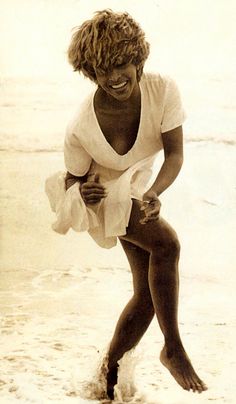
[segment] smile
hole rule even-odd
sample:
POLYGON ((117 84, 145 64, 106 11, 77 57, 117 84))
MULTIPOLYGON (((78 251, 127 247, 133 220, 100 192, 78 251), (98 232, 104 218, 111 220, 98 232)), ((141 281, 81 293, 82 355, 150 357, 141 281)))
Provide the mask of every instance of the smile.
POLYGON ((111 88, 116 89, 120 89, 124 87, 125 87, 128 82, 129 81, 125 81, 118 84, 112 85, 111 84, 111 88))

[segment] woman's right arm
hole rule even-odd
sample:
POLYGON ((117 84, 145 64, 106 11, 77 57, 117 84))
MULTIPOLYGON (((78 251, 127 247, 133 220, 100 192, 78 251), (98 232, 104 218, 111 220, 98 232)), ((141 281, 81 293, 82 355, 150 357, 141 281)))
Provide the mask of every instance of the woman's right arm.
POLYGON ((67 191, 72 185, 73 185, 77 182, 83 183, 86 182, 87 178, 87 174, 83 176, 76 176, 72 174, 68 171, 67 171, 65 179, 65 186, 67 191))

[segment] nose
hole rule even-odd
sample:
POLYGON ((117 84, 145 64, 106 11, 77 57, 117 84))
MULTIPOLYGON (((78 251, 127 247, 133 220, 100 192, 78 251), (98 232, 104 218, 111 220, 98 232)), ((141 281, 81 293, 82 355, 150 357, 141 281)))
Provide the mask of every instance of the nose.
POLYGON ((109 77, 109 81, 114 82, 114 83, 119 82, 119 81, 121 78, 121 73, 119 69, 117 68, 113 68, 113 69, 110 73, 109 77))

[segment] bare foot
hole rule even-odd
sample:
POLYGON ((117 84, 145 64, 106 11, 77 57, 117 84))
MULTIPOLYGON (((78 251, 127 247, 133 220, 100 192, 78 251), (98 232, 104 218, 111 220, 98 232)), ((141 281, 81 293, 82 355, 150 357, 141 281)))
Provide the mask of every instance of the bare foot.
POLYGON ((168 356, 167 351, 165 345, 161 352, 160 356, 160 360, 164 366, 168 369, 177 382, 186 390, 200 393, 208 389, 207 387, 201 379, 197 375, 193 368, 189 359, 186 353, 183 349, 177 350, 168 356))

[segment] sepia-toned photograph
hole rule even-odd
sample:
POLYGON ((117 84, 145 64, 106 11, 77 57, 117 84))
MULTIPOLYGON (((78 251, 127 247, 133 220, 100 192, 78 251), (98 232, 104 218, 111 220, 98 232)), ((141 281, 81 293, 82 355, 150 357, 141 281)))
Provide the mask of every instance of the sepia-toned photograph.
POLYGON ((235 266, 236 196, 236 3, 232 0, 139 0, 1 0, 0 20, 0 158, 1 176, 0 206, 1 218, 0 249, 0 356, 0 404, 123 404, 170 404, 235 403, 236 339, 235 266))

